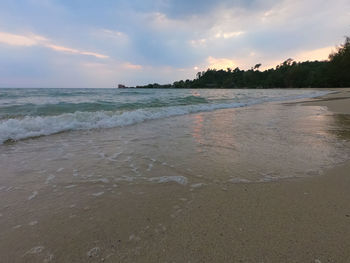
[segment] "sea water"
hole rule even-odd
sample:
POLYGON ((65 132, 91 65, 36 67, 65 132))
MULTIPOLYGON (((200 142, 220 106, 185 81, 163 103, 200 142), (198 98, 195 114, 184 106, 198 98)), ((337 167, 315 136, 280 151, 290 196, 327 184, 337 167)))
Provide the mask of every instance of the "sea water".
POLYGON ((287 89, 261 90, 240 89, 236 90, 200 89, 193 90, 183 89, 0 89, 0 144, 9 141, 14 141, 38 136, 55 134, 60 132, 125 126, 150 120, 198 112, 211 111, 219 109, 243 107, 266 102, 316 97, 327 93, 327 91, 287 89))
MULTIPOLYGON (((313 106, 290 105, 281 102, 324 95, 328 91, 310 90, 213 90, 205 89, 193 90, 169 89, 2 89, 0 96, 0 163, 2 175, 0 185, 15 187, 31 182, 44 186, 56 186, 59 182, 63 190, 76 189, 87 183, 107 185, 148 183, 155 184, 174 183, 199 188, 208 184, 263 182, 285 178, 318 175, 326 168, 348 160, 348 138, 342 135, 349 122, 330 112, 325 107, 313 106)), ((27 195, 36 197, 37 187, 27 195)), ((103 192, 96 188, 93 194, 103 192)))

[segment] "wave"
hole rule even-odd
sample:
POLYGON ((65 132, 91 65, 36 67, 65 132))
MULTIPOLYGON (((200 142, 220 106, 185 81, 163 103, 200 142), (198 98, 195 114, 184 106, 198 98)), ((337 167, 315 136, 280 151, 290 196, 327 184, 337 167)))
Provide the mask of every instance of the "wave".
POLYGON ((186 97, 163 99, 154 98, 138 102, 123 102, 104 101, 86 102, 74 103, 64 102, 41 104, 25 103, 27 104, 18 105, 4 106, 0 107, 0 120, 5 119, 28 116, 52 116, 67 113, 73 113, 78 111, 83 112, 109 111, 126 110, 134 110, 144 108, 151 108, 171 106, 189 105, 202 103, 204 104, 209 102, 205 98, 192 96, 186 96, 186 97))
POLYGON ((317 93, 299 95, 291 97, 267 98, 256 99, 244 102, 221 103, 213 104, 196 104, 180 106, 174 106, 150 108, 145 108, 128 111, 105 111, 83 112, 79 111, 72 113, 66 113, 56 116, 27 116, 21 119, 9 119, 0 121, 0 144, 9 141, 15 141, 23 139, 53 134, 66 131, 118 127, 130 125, 150 120, 199 112, 210 111, 218 109, 234 108, 247 106, 262 103, 269 101, 279 101, 313 97, 320 96, 328 92, 319 92, 317 93))
POLYGON ((49 135, 65 131, 104 128, 120 127, 142 122, 144 121, 180 115, 202 111, 208 111, 221 108, 238 107, 246 106, 243 104, 238 104, 234 105, 224 105, 182 106, 176 106, 153 109, 140 109, 132 111, 120 112, 96 111, 98 112, 79 112, 64 114, 58 116, 34 117, 26 117, 22 119, 10 119, 0 122, 0 144, 10 140, 17 140, 45 135, 49 135))
POLYGON ((117 90, 119 91, 118 94, 123 95, 147 95, 151 94, 151 92, 139 91, 135 90, 137 91, 133 90, 132 91, 130 90, 121 91, 117 90))

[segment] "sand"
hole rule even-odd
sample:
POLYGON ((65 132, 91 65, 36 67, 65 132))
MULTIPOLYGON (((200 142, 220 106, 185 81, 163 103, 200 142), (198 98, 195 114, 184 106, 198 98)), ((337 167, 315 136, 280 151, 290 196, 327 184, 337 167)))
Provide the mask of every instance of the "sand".
POLYGON ((333 89, 331 94, 313 100, 305 103, 302 104, 304 105, 314 106, 316 105, 325 106, 331 111, 337 113, 350 114, 350 88, 345 88, 341 89, 333 89))
MULTIPOLYGON (((48 187, 27 193, 23 189, 9 197, 8 207, 2 206, 0 220, 0 262, 316 262, 350 262, 350 161, 324 170, 322 175, 287 179, 261 183, 252 182, 248 183, 210 184, 183 181, 155 184, 116 185, 115 189, 109 190, 105 186, 90 192, 90 185, 78 186, 79 181, 61 187, 67 191, 63 194, 50 195, 48 187), (22 194, 28 199, 14 210, 10 208, 22 194), (77 190, 83 198, 77 198, 77 190)), ((334 112, 341 113, 340 122, 348 123, 347 115, 350 111, 349 89, 342 89, 336 93, 307 102, 298 102, 298 107, 325 106, 334 112)), ((346 124, 342 135, 345 140, 350 137, 346 124)), ((56 174, 64 174, 67 169, 58 168, 56 174)), ((57 179, 51 176, 48 183, 57 179)), ((167 179, 159 175, 158 180, 167 179)), ((28 188, 31 182, 27 182, 28 188)))

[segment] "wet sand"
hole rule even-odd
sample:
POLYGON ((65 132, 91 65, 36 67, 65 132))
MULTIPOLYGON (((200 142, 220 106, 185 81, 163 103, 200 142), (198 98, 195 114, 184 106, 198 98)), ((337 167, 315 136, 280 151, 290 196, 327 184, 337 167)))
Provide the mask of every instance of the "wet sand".
MULTIPOLYGON (((21 170, 16 170, 11 158, 7 159, 8 167, 2 166, 2 184, 7 186, 0 191, 0 262, 316 262, 350 262, 350 161, 345 162, 335 167, 325 166, 322 173, 302 176, 261 182, 254 181, 254 177, 248 177, 250 183, 227 183, 228 177, 221 177, 233 169, 228 165, 229 159, 223 161, 218 168, 211 170, 206 174, 197 167, 204 175, 197 173, 197 177, 185 173, 171 163, 162 162, 161 155, 157 156, 156 161, 141 162, 146 158, 142 155, 136 167, 130 167, 134 173, 150 170, 153 179, 140 183, 124 182, 110 182, 110 177, 91 177, 81 178, 74 175, 82 170, 85 164, 77 159, 80 171, 74 171, 66 159, 54 159, 52 165, 56 165, 51 177, 43 164, 37 163, 43 174, 33 173, 35 169, 25 162, 31 153, 25 152, 19 164, 21 170), (157 184, 165 175, 175 180, 157 184), (27 178, 22 175, 32 173, 37 177, 27 178), (73 177, 68 177, 68 171, 73 173, 73 177)), ((348 113, 350 105, 350 99, 331 99, 349 96, 348 90, 344 89, 339 93, 299 105, 286 105, 282 107, 302 107, 327 106, 331 110, 342 114, 321 113, 315 125, 321 124, 327 128, 318 135, 322 136, 330 130, 327 138, 338 137, 346 146, 350 137, 348 113)), ((137 146, 142 153, 142 145, 155 148, 155 152, 169 153, 165 160, 182 160, 181 166, 196 167, 192 162, 180 159, 187 153, 175 150, 190 141, 180 141, 169 142, 169 149, 163 149, 167 144, 154 145, 150 138, 137 146)), ((230 153, 227 148, 231 139, 226 141, 222 132, 221 151, 214 154, 225 156, 230 153)), ((225 110, 213 114, 195 115, 206 118, 227 116, 235 111, 225 110)), ((39 155, 40 149, 46 154, 51 153, 43 147, 49 138, 41 138, 34 153, 39 155)), ((203 145, 201 134, 195 130, 200 128, 201 124, 194 129, 196 143, 203 145)), ((114 168, 97 163, 96 171, 103 168, 107 173, 114 168)), ((323 145, 315 150, 322 150, 333 156, 333 150, 323 145)), ((287 156, 293 164, 307 165, 298 160, 287 156)), ((285 173, 281 164, 280 171, 272 164, 265 164, 269 167, 285 173)), ((110 160, 118 159, 118 155, 106 155, 110 160)), ((231 147, 246 147, 235 142, 231 147)), ((145 129, 144 125, 138 125, 134 129, 145 129)), ((322 140, 313 139, 315 144, 321 144, 322 140)), ((209 149, 218 150, 211 145, 204 145, 209 149)), ((310 128, 302 124, 305 133, 310 128)), ((31 146, 29 140, 22 149, 31 146)), ((245 160, 248 156, 233 156, 245 160)), ((132 145, 125 148, 132 153, 132 145)), ((203 152, 203 159, 211 153, 203 152)), ((310 163, 323 159, 318 159, 310 159, 310 163)), ((55 136, 60 140, 65 134, 55 136)), ((238 171, 246 173, 243 166, 238 171)), ((253 155, 251 162, 258 162, 253 155)), ((103 146, 108 149, 110 141, 103 146)), ((181 117, 173 119, 175 124, 181 117)), ((61 150, 53 147, 52 152, 61 150)), ((251 145, 259 143, 252 140, 251 145)), ((206 168, 205 163, 198 165, 206 168)), ((97 131, 94 136, 99 136, 97 131)))
POLYGON ((305 103, 302 104, 304 105, 314 106, 316 105, 325 106, 330 110, 333 112, 337 113, 350 114, 350 88, 345 88, 341 89, 332 89, 333 93, 327 95, 313 100, 305 103))

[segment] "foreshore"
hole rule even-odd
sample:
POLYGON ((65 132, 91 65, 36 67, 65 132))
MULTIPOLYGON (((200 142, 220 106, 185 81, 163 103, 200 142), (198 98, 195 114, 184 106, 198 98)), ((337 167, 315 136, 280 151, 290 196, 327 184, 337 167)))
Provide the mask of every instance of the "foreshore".
POLYGON ((331 111, 336 113, 349 114, 350 114, 350 88, 340 88, 336 89, 331 89, 332 93, 322 97, 314 99, 313 101, 309 101, 302 104, 311 106, 314 105, 325 106, 331 111))
MULTIPOLYGON (((35 179, 27 180, 24 188, 13 189, 0 191, 1 202, 0 219, 0 261, 7 262, 312 262, 350 262, 350 160, 330 168, 323 168, 323 175, 293 177, 263 182, 252 181, 232 183, 220 181, 219 169, 226 173, 225 163, 218 163, 218 168, 212 172, 218 180, 210 181, 200 175, 196 179, 181 173, 183 181, 154 184, 149 183, 112 185, 107 179, 101 178, 84 182, 80 179, 68 184, 63 179, 51 185, 58 177, 45 177, 44 184, 32 189, 32 195, 27 198, 26 187, 36 187, 35 179), (25 202, 19 201, 26 198, 25 202)), ((335 93, 311 100, 299 101, 282 107, 302 107, 325 106, 339 117, 337 124, 341 126, 341 137, 344 143, 350 139, 350 89, 337 89, 335 93)), ((142 144, 181 159, 183 145, 175 141, 168 150, 164 148, 160 137, 159 146, 145 140, 142 144)), ((162 181, 168 172, 178 176, 176 168, 164 162, 152 178, 162 181)), ((202 120, 194 129, 194 139, 204 144, 197 133, 198 126, 203 129, 202 120)), ((218 116, 230 117, 234 111, 222 110, 218 116)), ((68 171, 66 167, 54 170, 59 174, 68 171)), ((141 169, 140 165, 131 167, 136 174, 141 169)), ((13 175, 9 168, 3 168, 4 174, 13 175)), ((140 125, 134 127, 135 133, 145 127, 140 125)), ((66 161, 62 159, 56 162, 59 168, 66 161)), ((213 118, 210 112, 200 118, 213 118)), ((223 139, 222 152, 228 146, 223 139)), ((151 170, 152 166, 145 166, 144 170, 151 170)), ((328 113, 324 113, 320 118, 327 118, 328 113)), ((233 156, 231 160, 245 157, 233 156)), ((61 135, 56 135, 61 144, 61 135)), ((28 167, 23 173, 31 171, 28 167)), ((213 145, 204 145, 210 149, 213 145)), ((16 179, 21 177, 19 172, 16 179)), ((108 148, 108 144, 101 145, 108 148)))

